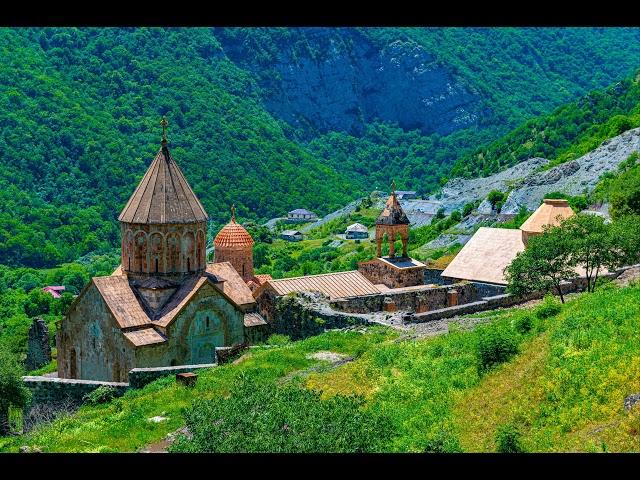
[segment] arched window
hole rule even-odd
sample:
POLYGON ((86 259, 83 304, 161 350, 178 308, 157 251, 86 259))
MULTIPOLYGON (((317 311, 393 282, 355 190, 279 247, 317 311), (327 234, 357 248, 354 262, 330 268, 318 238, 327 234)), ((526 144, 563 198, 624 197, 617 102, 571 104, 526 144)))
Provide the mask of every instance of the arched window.
POLYGON ((158 273, 158 258, 156 258, 155 261, 155 273, 158 273))
POLYGON ((187 257, 187 272, 190 272, 191 270, 190 261, 190 257, 187 257))

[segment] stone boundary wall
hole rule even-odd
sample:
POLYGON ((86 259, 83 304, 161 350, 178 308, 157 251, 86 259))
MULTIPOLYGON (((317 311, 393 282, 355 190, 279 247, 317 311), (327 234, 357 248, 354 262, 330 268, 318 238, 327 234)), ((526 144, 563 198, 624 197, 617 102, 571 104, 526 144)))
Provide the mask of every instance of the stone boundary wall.
POLYGON ((444 285, 450 285, 454 283, 454 280, 442 277, 441 274, 444 270, 433 268, 428 267, 424 269, 424 283, 428 285, 429 284, 444 285))
MULTIPOLYGON (((532 300, 542 298, 546 292, 535 292, 525 296, 516 296, 504 293, 503 294, 481 297, 480 300, 470 303, 418 313, 409 313, 403 316, 403 323, 420 323, 452 317, 458 315, 462 315, 500 308, 506 308, 532 300)), ((586 278, 581 277, 565 283, 562 287, 563 294, 577 292, 586 290, 586 278)), ((601 276, 604 277, 615 278, 628 268, 624 268, 612 273, 601 276)), ((491 286, 490 284, 482 284, 484 285, 491 286)))
POLYGON ((129 387, 129 383, 95 381, 38 376, 23 376, 24 385, 32 392, 31 407, 40 404, 50 404, 55 403, 68 402, 80 404, 84 396, 101 386, 107 386, 115 388, 117 395, 122 395, 129 387))
POLYGON ((470 303, 480 299, 476 285, 470 282, 435 287, 424 286, 424 288, 399 292, 388 291, 380 294, 346 298, 330 302, 331 307, 341 312, 350 313, 366 314, 383 311, 398 311, 423 312, 441 309, 448 306, 448 292, 455 289, 458 293, 457 298, 458 304, 470 303), (389 304, 393 305, 390 310, 389 304))
POLYGON ((180 373, 184 373, 199 369, 216 367, 218 363, 213 363, 211 364, 204 364, 186 365, 162 367, 142 368, 135 368, 129 371, 129 377, 130 387, 136 389, 141 388, 161 377, 169 375, 174 375, 180 373))

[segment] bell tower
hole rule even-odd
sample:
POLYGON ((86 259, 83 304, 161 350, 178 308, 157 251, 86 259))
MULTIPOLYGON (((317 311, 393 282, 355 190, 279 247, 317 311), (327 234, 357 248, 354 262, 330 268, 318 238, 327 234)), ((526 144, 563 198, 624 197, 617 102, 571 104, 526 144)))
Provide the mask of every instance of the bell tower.
POLYGON ((409 221, 400 204, 397 198, 395 181, 392 181, 391 188, 391 194, 387 200, 385 207, 377 219, 375 232, 377 257, 382 257, 382 245, 386 234, 389 245, 389 258, 395 258, 395 241, 398 236, 402 242, 402 258, 408 257, 407 249, 409 234, 409 221))

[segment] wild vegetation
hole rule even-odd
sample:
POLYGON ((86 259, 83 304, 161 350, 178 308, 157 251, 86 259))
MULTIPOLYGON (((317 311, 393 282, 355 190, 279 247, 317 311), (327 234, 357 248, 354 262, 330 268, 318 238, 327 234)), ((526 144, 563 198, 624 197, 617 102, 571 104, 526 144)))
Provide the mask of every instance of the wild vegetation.
POLYGON ((621 288, 610 286, 572 298, 563 305, 551 298, 532 308, 514 308, 475 315, 485 323, 471 332, 452 325, 448 335, 418 339, 400 339, 397 332, 379 326, 364 331, 334 331, 296 342, 277 342, 271 346, 253 350, 239 362, 201 372, 195 389, 179 386, 171 376, 106 403, 85 406, 21 437, 0 439, 0 450, 15 451, 19 445, 38 447, 44 451, 93 452, 135 451, 188 424, 195 434, 191 442, 184 438, 176 443, 176 450, 200 451, 215 448, 226 451, 245 451, 235 434, 216 448, 205 437, 215 429, 244 433, 256 450, 289 449, 290 440, 298 439, 310 450, 327 447, 311 437, 321 430, 332 436, 339 425, 344 426, 352 447, 372 437, 343 416, 350 411, 377 432, 384 425, 389 435, 380 435, 376 448, 386 451, 432 452, 437 451, 634 451, 640 448, 638 408, 626 413, 622 405, 624 397, 640 390, 640 357, 637 352, 640 286, 621 288), (354 360, 338 367, 307 357, 322 349, 353 356, 354 360), (301 415, 294 423, 284 397, 299 405, 305 405, 317 415, 301 415), (259 405, 254 422, 248 422, 245 414, 251 405, 259 405), (160 414, 168 420, 157 424, 146 420, 160 414), (266 391, 277 398, 273 403, 264 401, 266 391), (224 423, 216 425, 210 421, 224 414, 224 423), (257 380, 262 388, 243 388, 257 380), (203 414, 195 414, 195 406, 203 407, 203 414), (329 422, 323 427, 320 418, 329 422))

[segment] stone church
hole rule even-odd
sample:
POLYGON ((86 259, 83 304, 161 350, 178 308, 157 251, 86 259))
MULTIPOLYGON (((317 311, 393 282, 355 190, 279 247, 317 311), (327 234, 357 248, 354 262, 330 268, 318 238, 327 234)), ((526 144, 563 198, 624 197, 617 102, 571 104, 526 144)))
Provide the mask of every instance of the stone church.
POLYGON ((67 314, 58 326, 57 338, 58 358, 58 377, 126 382, 131 368, 215 363, 215 347, 240 344, 259 338, 267 324, 257 312, 252 291, 271 277, 254 275, 252 256, 253 239, 243 227, 236 223, 233 212, 230 223, 223 228, 215 239, 215 262, 206 262, 206 241, 208 216, 168 149, 166 136, 164 132, 161 147, 135 191, 119 216, 121 227, 121 264, 111 276, 93 278, 74 301, 67 314))

